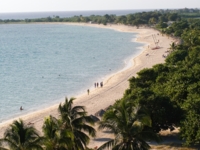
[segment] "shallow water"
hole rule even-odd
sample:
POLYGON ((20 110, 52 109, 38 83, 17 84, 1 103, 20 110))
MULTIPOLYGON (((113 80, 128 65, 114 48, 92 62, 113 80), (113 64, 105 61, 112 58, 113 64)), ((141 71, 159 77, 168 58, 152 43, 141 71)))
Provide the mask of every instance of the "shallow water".
POLYGON ((97 28, 82 26, 76 26, 52 24, 11 24, 7 25, 0 25, 0 92, 0 122, 11 118, 17 116, 43 108, 59 102, 66 96, 69 97, 76 97, 77 94, 85 93, 87 88, 92 88, 94 82, 99 82, 103 81, 104 77, 123 69, 127 64, 128 60, 134 56, 138 55, 141 51, 138 47, 142 47, 141 43, 132 42, 132 40, 136 35, 132 33, 125 33, 107 29, 97 28), (19 109, 23 105, 24 111, 20 112, 19 109))

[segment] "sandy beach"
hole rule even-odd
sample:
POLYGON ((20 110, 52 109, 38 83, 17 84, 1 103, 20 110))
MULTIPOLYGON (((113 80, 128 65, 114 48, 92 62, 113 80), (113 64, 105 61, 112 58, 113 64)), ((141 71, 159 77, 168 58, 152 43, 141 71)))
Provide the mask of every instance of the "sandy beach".
MULTIPOLYGON (((135 76, 137 72, 144 68, 149 68, 156 64, 160 63, 164 63, 165 58, 162 56, 165 55, 165 56, 169 53, 166 53, 172 42, 176 40, 166 36, 162 36, 159 32, 155 30, 150 28, 146 28, 142 27, 138 29, 136 27, 121 25, 109 25, 103 26, 105 25, 89 24, 83 24, 73 23, 69 25, 78 25, 95 27, 113 29, 122 32, 129 32, 138 33, 136 41, 144 43, 143 50, 141 54, 140 54, 132 60, 132 65, 128 68, 109 77, 103 82, 104 84, 103 88, 97 88, 90 90, 90 94, 88 95, 86 90, 85 94, 77 96, 75 95, 76 100, 74 101, 74 105, 80 105, 85 106, 89 116, 90 114, 94 115, 98 111, 107 107, 113 104, 117 100, 123 97, 124 92, 129 86, 128 78, 135 76), (156 47, 152 35, 154 35, 157 41, 160 48, 151 50, 156 47)), ((1 123, 0 124, 0 138, 2 137, 5 130, 8 126, 10 124, 15 120, 19 118, 23 119, 25 122, 29 123, 29 122, 33 123, 35 128, 41 133, 41 128, 43 124, 44 118, 50 115, 57 117, 58 116, 57 109, 59 104, 47 108, 33 113, 32 113, 1 123)), ((104 143, 107 139, 112 137, 112 135, 105 132, 98 131, 96 137, 90 141, 89 147, 94 148, 95 146, 99 146, 104 143)))

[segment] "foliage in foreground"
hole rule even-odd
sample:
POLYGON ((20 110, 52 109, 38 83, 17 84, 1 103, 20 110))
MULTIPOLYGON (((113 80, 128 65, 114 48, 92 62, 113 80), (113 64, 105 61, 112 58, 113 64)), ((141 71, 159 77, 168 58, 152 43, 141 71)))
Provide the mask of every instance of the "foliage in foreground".
MULTIPOLYGON (((5 144, 12 150, 41 150, 43 149, 41 145, 42 145, 42 139, 38 134, 35 128, 31 126, 25 124, 24 121, 20 120, 19 121, 15 120, 5 132, 4 134, 4 138, 0 140, 1 142, 1 143, 5 144)), ((0 148, 1 149, 3 150, 5 148, 0 148)))
POLYGON ((144 111, 146 110, 129 102, 124 100, 120 100, 103 115, 102 121, 100 121, 99 125, 99 129, 106 129, 114 133, 114 139, 111 140, 107 142, 98 148, 98 150, 102 150, 106 148, 110 148, 114 150, 148 150, 150 147, 146 141, 149 140, 159 140, 158 136, 151 130, 151 119, 147 112, 144 111))
POLYGON ((85 107, 81 106, 74 106, 73 108, 73 103, 74 99, 72 97, 69 101, 66 97, 64 105, 60 104, 58 109, 59 111, 62 122, 63 128, 70 130, 73 134, 72 140, 74 144, 71 150, 83 150, 88 147, 87 146, 89 143, 90 139, 89 135, 90 136, 94 137, 96 134, 96 130, 91 126, 94 125, 94 120, 89 116, 87 116, 87 112, 85 111, 85 107))
POLYGON ((60 104, 58 110, 61 118, 57 119, 56 118, 51 116, 47 118, 46 119, 44 123, 43 129, 45 140, 45 146, 47 150, 52 150, 56 149, 61 150, 83 150, 87 149, 87 146, 89 142, 90 138, 89 136, 94 137, 96 133, 95 129, 91 126, 94 125, 94 120, 89 116, 87 116, 87 112, 86 112, 84 107, 82 106, 73 106, 74 97, 69 100, 66 97, 64 104, 60 104))

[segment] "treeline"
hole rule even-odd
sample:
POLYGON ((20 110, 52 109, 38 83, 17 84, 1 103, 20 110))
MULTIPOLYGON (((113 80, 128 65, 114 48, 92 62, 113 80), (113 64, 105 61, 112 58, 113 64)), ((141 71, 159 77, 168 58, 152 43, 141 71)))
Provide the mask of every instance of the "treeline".
POLYGON ((188 8, 184 8, 182 9, 165 9, 167 10, 164 9, 156 10, 157 12, 164 13, 176 13, 183 18, 196 18, 200 17, 200 9, 196 8, 195 9, 191 8, 190 9, 188 8))
POLYGON ((172 23, 167 25, 166 23, 160 22, 156 25, 156 28, 160 30, 162 33, 173 36, 177 37, 181 37, 183 33, 187 30, 195 29, 198 30, 200 29, 200 19, 181 19, 180 21, 172 22, 172 23))
POLYGON ((29 19, 20 20, 18 19, 6 19, 4 20, 0 19, 0 23, 22 23, 41 22, 88 22, 102 24, 106 25, 108 23, 116 23, 114 24, 120 23, 124 24, 137 26, 144 25, 154 25, 157 23, 165 23, 169 21, 176 21, 181 19, 179 18, 196 18, 200 17, 200 10, 198 9, 191 9, 186 8, 182 9, 177 9, 171 10, 167 9, 163 9, 147 12, 134 13, 126 15, 121 16, 117 16, 112 14, 107 14, 103 16, 96 15, 86 16, 81 16, 83 15, 78 16, 63 18, 56 16, 51 17, 49 16, 45 18, 29 19))
POLYGON ((7 19, 5 20, 0 20, 0 23, 22 23, 41 22, 89 22, 93 23, 102 24, 106 25, 108 23, 112 23, 119 24, 117 23, 123 24, 136 26, 145 25, 154 25, 159 22, 164 22, 180 20, 180 16, 177 15, 179 14, 173 13, 162 13, 154 11, 150 12, 144 12, 132 14, 124 15, 123 16, 109 15, 107 14, 103 16, 94 15, 88 16, 81 16, 83 15, 66 18, 60 18, 59 16, 42 18, 33 19, 17 20, 12 19, 12 20, 7 19))
POLYGON ((180 9, 164 9, 154 10, 161 13, 171 13, 186 14, 193 14, 194 13, 199 14, 200 13, 200 9, 198 8, 184 8, 180 9))

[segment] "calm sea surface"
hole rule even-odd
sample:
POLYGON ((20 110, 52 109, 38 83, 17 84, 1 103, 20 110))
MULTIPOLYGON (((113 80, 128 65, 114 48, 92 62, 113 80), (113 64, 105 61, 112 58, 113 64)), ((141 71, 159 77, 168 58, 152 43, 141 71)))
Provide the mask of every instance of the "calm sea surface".
POLYGON ((46 12, 36 12, 18 13, 0 13, 0 19, 4 20, 5 19, 29 19, 42 18, 58 16, 61 18, 77 16, 83 15, 82 16, 98 15, 102 16, 106 14, 110 14, 108 15, 115 14, 117 16, 125 15, 129 14, 138 13, 136 12, 141 12, 146 11, 144 12, 150 11, 154 11, 151 9, 137 9, 133 10, 109 10, 91 11, 70 11, 46 12))
POLYGON ((21 115, 50 106, 51 105, 63 101, 65 96, 70 97, 76 97, 77 94, 86 93, 87 88, 93 88, 94 82, 99 82, 103 80, 105 76, 112 74, 121 70, 126 66, 131 57, 138 55, 141 51, 142 44, 138 43, 132 42, 136 35, 132 33, 123 33, 112 30, 82 26, 76 26, 52 24, 11 24, 7 25, 0 25, 0 122, 21 115), (20 112, 19 110, 20 106, 23 106, 25 110, 20 112))

